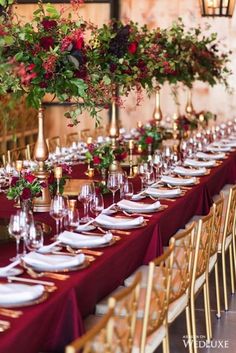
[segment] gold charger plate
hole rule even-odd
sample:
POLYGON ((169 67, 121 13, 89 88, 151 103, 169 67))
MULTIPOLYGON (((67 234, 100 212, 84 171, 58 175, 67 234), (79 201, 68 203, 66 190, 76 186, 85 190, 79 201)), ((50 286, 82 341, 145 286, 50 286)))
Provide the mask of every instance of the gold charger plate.
MULTIPOLYGON (((78 247, 68 244, 63 244, 67 246, 68 245, 72 248, 75 249, 86 249, 101 248, 108 247, 113 245, 122 238, 118 237, 120 236, 114 236, 114 234, 112 238, 109 242, 102 244, 91 246, 80 246, 78 247)), ((102 234, 101 235, 102 237, 102 234)))
MULTIPOLYGON (((143 210, 139 209, 141 210, 134 209, 136 210, 129 208, 131 209, 121 209, 121 213, 123 211, 128 213, 132 215, 133 214, 138 213, 136 214, 140 214, 141 218, 143 213, 144 218, 146 216, 144 215, 151 214, 162 211, 167 208, 166 205, 161 205, 160 207, 150 210, 143 210)), ((165 198, 163 197, 163 199, 167 199, 165 198)), ((156 199, 159 200, 159 198, 156 199)))
POLYGON ((86 256, 85 255, 85 260, 82 264, 74 266, 67 268, 61 269, 57 269, 53 270, 49 267, 50 268, 45 267, 44 269, 35 267, 28 264, 27 263, 27 267, 31 268, 36 272, 45 272, 60 273, 75 272, 73 271, 81 270, 88 267, 90 264, 89 258, 86 256))
POLYGON ((41 296, 33 300, 28 301, 20 303, 14 304, 15 303, 0 304, 1 307, 6 308, 14 308, 25 307, 34 305, 39 304, 45 301, 48 297, 49 293, 46 291, 44 291, 41 296))
POLYGON ((97 222, 93 224, 97 224, 95 225, 105 229, 114 230, 129 230, 141 228, 147 225, 147 223, 145 219, 142 224, 135 226, 126 225, 128 226, 126 228, 126 226, 121 228, 119 225, 115 226, 115 227, 111 225, 107 226, 103 224, 97 223, 97 222))

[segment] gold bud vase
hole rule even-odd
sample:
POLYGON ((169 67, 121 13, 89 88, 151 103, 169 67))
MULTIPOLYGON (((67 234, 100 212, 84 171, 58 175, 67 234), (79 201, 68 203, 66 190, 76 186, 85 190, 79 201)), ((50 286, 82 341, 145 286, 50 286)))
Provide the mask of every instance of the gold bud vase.
POLYGON ((194 114, 194 110, 192 102, 192 91, 189 87, 187 95, 187 101, 185 109, 186 114, 190 117, 194 114))
POLYGON ((109 129, 109 134, 111 141, 113 149, 114 148, 116 147, 116 143, 119 136, 119 124, 116 113, 116 107, 114 101, 112 104, 112 112, 109 129))
POLYGON ((48 158, 49 153, 44 134, 44 120, 43 109, 41 106, 38 113, 38 134, 37 139, 34 150, 34 158, 38 163, 38 170, 34 174, 39 180, 47 185, 45 188, 42 188, 42 194, 40 197, 34 198, 34 211, 39 212, 49 212, 50 208, 51 199, 48 186, 48 179, 49 173, 45 169, 45 162, 48 158))
POLYGON ((162 114, 160 100, 160 87, 158 86, 156 87, 155 98, 155 108, 153 114, 153 118, 156 124, 156 126, 159 126, 163 116, 162 114))

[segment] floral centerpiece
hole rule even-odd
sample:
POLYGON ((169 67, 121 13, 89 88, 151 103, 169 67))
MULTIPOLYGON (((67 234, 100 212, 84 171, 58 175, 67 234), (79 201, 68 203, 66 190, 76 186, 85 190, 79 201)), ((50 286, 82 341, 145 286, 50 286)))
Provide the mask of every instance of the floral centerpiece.
POLYGON ((109 143, 98 146, 93 145, 95 144, 89 144, 88 147, 88 152, 86 153, 86 157, 88 162, 93 164, 94 168, 98 169, 99 170, 108 169, 112 164, 115 160, 120 162, 124 160, 127 156, 127 152, 126 152, 124 147, 123 146, 115 147, 117 148, 113 149, 110 143, 109 143))
POLYGON ((194 130, 198 128, 198 124, 195 118, 190 120, 187 116, 183 115, 180 115, 175 122, 177 124, 177 128, 179 135, 181 138, 185 136, 186 134, 187 133, 194 130))
POLYGON ((63 194, 64 189, 67 179, 69 179, 72 172, 72 168, 69 166, 65 164, 62 164, 58 165, 54 166, 54 168, 48 166, 48 169, 47 167, 49 174, 48 181, 49 191, 52 197, 53 196, 59 191, 60 194, 63 194), (62 169, 62 175, 60 179, 59 180, 59 186, 57 180, 55 177, 54 173, 54 169, 56 166, 58 167, 59 165, 62 169))
POLYGON ((217 118, 217 115, 209 111, 201 111, 195 114, 195 118, 197 123, 204 126, 208 126, 210 120, 214 120, 214 122, 217 118))
POLYGON ((40 197, 42 192, 42 188, 46 187, 46 185, 37 178, 30 172, 26 171, 22 171, 19 176, 13 176, 11 180, 9 189, 7 193, 7 198, 11 200, 20 200, 20 202, 27 202, 32 203, 34 197, 40 197))
POLYGON ((142 146, 142 150, 146 151, 148 150, 149 152, 159 148, 160 144, 164 138, 165 137, 165 133, 164 129, 158 126, 157 128, 156 123, 156 122, 152 120, 149 124, 144 125, 138 128, 138 131, 140 135, 138 142, 138 144, 142 146))
MULTIPOLYGON (((72 20, 70 14, 68 16, 58 11, 50 4, 45 4, 39 3, 38 8, 33 15, 33 21, 23 24, 9 12, 4 16, 0 16, 0 31, 1 35, 0 50, 3 62, 8 63, 8 81, 5 81, 6 75, 0 78, 0 82, 4 82, 4 91, 10 90, 14 92, 27 95, 27 101, 30 106, 38 109, 45 94, 51 94, 53 98, 57 98, 61 102, 72 102, 76 104, 76 109, 67 114, 67 117, 71 118, 74 125, 77 121, 78 113, 85 109, 89 111, 92 116, 96 115, 97 108, 96 103, 89 94, 89 86, 94 87, 94 83, 87 70, 87 53, 90 49, 84 38, 89 31, 94 28, 92 24, 86 22, 80 18, 76 21, 72 20)), ((0 73, 4 74, 2 69, 0 73)))

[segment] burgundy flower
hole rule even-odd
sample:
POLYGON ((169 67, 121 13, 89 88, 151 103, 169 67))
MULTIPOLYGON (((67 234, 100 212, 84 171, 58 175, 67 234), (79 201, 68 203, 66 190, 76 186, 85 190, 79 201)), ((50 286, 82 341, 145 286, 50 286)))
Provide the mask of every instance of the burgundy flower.
POLYGON ((94 156, 93 159, 93 163, 96 164, 100 164, 101 163, 101 159, 97 156, 94 156))
POLYGON ((17 183, 19 179, 19 177, 17 177, 13 176, 11 180, 11 185, 12 187, 16 186, 17 183))
POLYGON ((137 67, 142 71, 144 71, 147 67, 145 62, 143 62, 145 61, 140 59, 137 64, 137 67))
POLYGON ((116 155, 116 160, 119 161, 123 161, 127 156, 127 152, 125 151, 121 153, 116 155))
POLYGON ((113 74, 113 71, 114 73, 117 67, 117 65, 115 63, 111 63, 109 67, 111 73, 112 72, 113 74))
POLYGON ((50 36, 44 36, 46 37, 42 37, 40 40, 40 43, 41 47, 45 49, 45 50, 49 50, 49 49, 54 47, 54 39, 50 36))
POLYGON ((148 144, 152 144, 153 141, 153 137, 149 136, 147 136, 145 140, 145 143, 148 144))
POLYGON ((26 181, 30 182, 28 183, 33 183, 35 181, 36 177, 34 175, 30 174, 26 174, 25 177, 26 181))
POLYGON ((35 68, 35 64, 33 63, 31 63, 27 68, 27 70, 31 71, 35 68))
POLYGON ((39 87, 43 89, 48 87, 48 86, 47 82, 43 81, 39 83, 39 87))
POLYGON ((45 19, 42 21, 42 25, 45 31, 49 31, 56 27, 57 26, 57 22, 55 20, 51 20, 45 19))
POLYGON ((70 123, 66 125, 68 126, 66 127, 74 127, 74 124, 70 123))
POLYGON ((24 188, 21 195, 21 199, 24 200, 30 199, 32 197, 32 193, 30 189, 28 188, 24 188))
POLYGON ((128 46, 128 52, 131 54, 135 54, 137 50, 138 46, 138 43, 136 42, 131 42, 128 46))
POLYGON ((50 80, 53 76, 53 73, 52 72, 49 72, 45 73, 44 77, 46 80, 50 80))
POLYGON ((40 184, 42 188, 46 188, 47 187, 47 183, 45 182, 41 182, 41 184, 40 184))
POLYGON ((54 180, 55 180, 53 172, 52 174, 51 172, 48 178, 48 184, 51 184, 49 185, 53 184, 54 180))
POLYGON ((91 143, 92 144, 90 144, 87 146, 90 153, 92 153, 94 151, 95 147, 95 145, 91 143))
POLYGON ((79 69, 81 70, 76 70, 74 73, 75 77, 82 79, 85 79, 87 76, 87 71, 85 67, 83 68, 79 69))

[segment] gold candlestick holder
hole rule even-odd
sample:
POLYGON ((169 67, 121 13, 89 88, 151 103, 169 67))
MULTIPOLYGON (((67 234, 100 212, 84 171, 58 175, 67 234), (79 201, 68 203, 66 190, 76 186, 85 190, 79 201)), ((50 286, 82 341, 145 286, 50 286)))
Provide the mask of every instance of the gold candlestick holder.
POLYGON ((132 178, 133 176, 133 156, 134 142, 135 141, 131 140, 129 142, 129 178, 132 178))
POLYGON ((56 180, 57 184, 57 188, 56 193, 58 196, 60 193, 60 181, 62 177, 62 167, 60 166, 58 166, 54 168, 54 176, 56 180))
POLYGON ((156 126, 159 126, 161 122, 163 116, 162 115, 161 107, 160 102, 160 86, 158 86, 156 87, 155 98, 155 108, 153 114, 153 118, 155 122, 156 126))
POLYGON ((17 160, 15 163, 15 168, 16 170, 19 174, 20 175, 23 168, 23 161, 21 160, 17 160))

